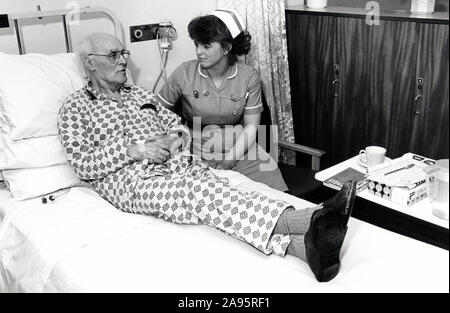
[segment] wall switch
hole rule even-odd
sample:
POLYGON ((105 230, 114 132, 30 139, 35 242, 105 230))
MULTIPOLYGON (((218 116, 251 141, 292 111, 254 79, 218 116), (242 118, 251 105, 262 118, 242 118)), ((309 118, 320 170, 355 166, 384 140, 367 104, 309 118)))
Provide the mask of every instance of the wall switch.
POLYGON ((133 42, 138 42, 142 41, 153 40, 157 38, 158 29, 160 28, 159 24, 144 24, 146 25, 130 26, 130 41, 133 42))

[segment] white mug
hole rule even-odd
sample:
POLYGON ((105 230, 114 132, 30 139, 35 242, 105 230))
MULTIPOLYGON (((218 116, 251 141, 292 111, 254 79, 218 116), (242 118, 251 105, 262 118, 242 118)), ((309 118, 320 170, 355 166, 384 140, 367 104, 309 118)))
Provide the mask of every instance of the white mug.
POLYGON ((311 9, 322 9, 326 7, 327 7, 327 0, 307 0, 306 3, 307 3, 307 7, 311 9))
POLYGON ((386 150, 385 148, 377 146, 370 146, 365 149, 366 150, 361 150, 359 154, 362 162, 366 163, 368 167, 371 167, 384 163, 385 160, 386 150))

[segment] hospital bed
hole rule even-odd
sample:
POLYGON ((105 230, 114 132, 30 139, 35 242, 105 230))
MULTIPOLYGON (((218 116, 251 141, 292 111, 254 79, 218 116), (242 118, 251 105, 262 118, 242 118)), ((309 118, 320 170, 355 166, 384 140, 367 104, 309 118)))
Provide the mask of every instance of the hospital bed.
MULTIPOLYGON (((49 88, 67 92, 82 85, 82 79, 78 76, 70 53, 53 56, 27 55, 5 55, 0 53, 0 65, 8 67, 8 62, 15 62, 13 76, 24 70, 28 77, 9 77, 7 82, 0 79, 0 169, 6 182, 0 182, 0 292, 249 292, 253 293, 266 292, 282 293, 305 292, 449 292, 449 254, 446 250, 402 236, 352 218, 349 222, 349 230, 341 252, 342 267, 337 277, 329 283, 318 283, 306 263, 292 257, 266 256, 249 245, 206 226, 175 225, 153 217, 121 212, 100 197, 93 189, 77 180, 64 158, 55 140, 53 125, 38 123, 49 114, 48 120, 55 119, 56 107, 37 110, 11 107, 15 102, 7 98, 14 81, 31 81, 34 74, 49 88), (45 73, 58 73, 58 83, 42 81, 45 73), (40 154, 42 145, 46 147, 47 158, 40 154)), ((230 184, 243 191, 258 190, 266 195, 286 201, 299 209, 314 206, 314 204, 270 188, 231 171, 215 171, 216 175, 226 178, 230 184)), ((24 99, 18 106, 28 105, 25 100, 30 100, 32 104, 39 102, 38 96, 47 97, 43 105, 48 105, 48 99, 54 95, 35 93, 32 99, 24 99)), ((117 28, 121 24, 112 16, 117 28)))

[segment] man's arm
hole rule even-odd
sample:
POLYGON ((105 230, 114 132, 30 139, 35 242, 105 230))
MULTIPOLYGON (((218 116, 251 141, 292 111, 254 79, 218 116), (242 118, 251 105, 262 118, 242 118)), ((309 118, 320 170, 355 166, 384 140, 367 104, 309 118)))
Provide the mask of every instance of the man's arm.
POLYGON ((164 139, 164 142, 169 142, 169 145, 176 140, 177 142, 181 142, 183 150, 190 147, 191 137, 190 132, 188 127, 183 125, 182 121, 180 116, 165 107, 160 99, 153 94, 148 91, 143 93, 143 100, 151 102, 155 107, 157 120, 160 126, 160 128, 165 130, 165 135, 171 135, 164 139))
POLYGON ((129 141, 125 132, 119 131, 115 137, 105 141, 100 145, 95 147, 93 142, 89 141, 89 137, 92 130, 89 125, 89 120, 87 111, 83 109, 84 104, 80 101, 72 101, 68 98, 63 105, 59 114, 58 125, 61 140, 66 152, 69 163, 72 165, 79 178, 85 180, 96 180, 104 178, 111 174, 116 172, 134 161, 128 152, 129 141))
POLYGON ((160 105, 158 109, 158 114, 159 120, 162 126, 166 129, 166 133, 176 139, 179 138, 182 143, 182 149, 188 148, 191 141, 191 137, 190 133, 189 128, 181 123, 181 118, 176 114, 164 107, 164 106, 160 105))

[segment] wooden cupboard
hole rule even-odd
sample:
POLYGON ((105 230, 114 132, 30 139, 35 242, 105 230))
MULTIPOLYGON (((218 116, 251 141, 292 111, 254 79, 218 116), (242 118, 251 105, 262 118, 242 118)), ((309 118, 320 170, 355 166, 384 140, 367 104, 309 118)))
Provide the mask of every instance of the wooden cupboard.
POLYGON ((387 148, 389 157, 399 157, 408 151, 436 159, 449 157, 448 133, 449 97, 448 19, 429 19, 394 17, 382 17, 378 25, 368 25, 365 15, 311 12, 306 10, 286 10, 288 49, 296 142, 324 150, 328 153, 323 159, 324 167, 330 166, 353 156, 366 146, 379 145, 387 148))

